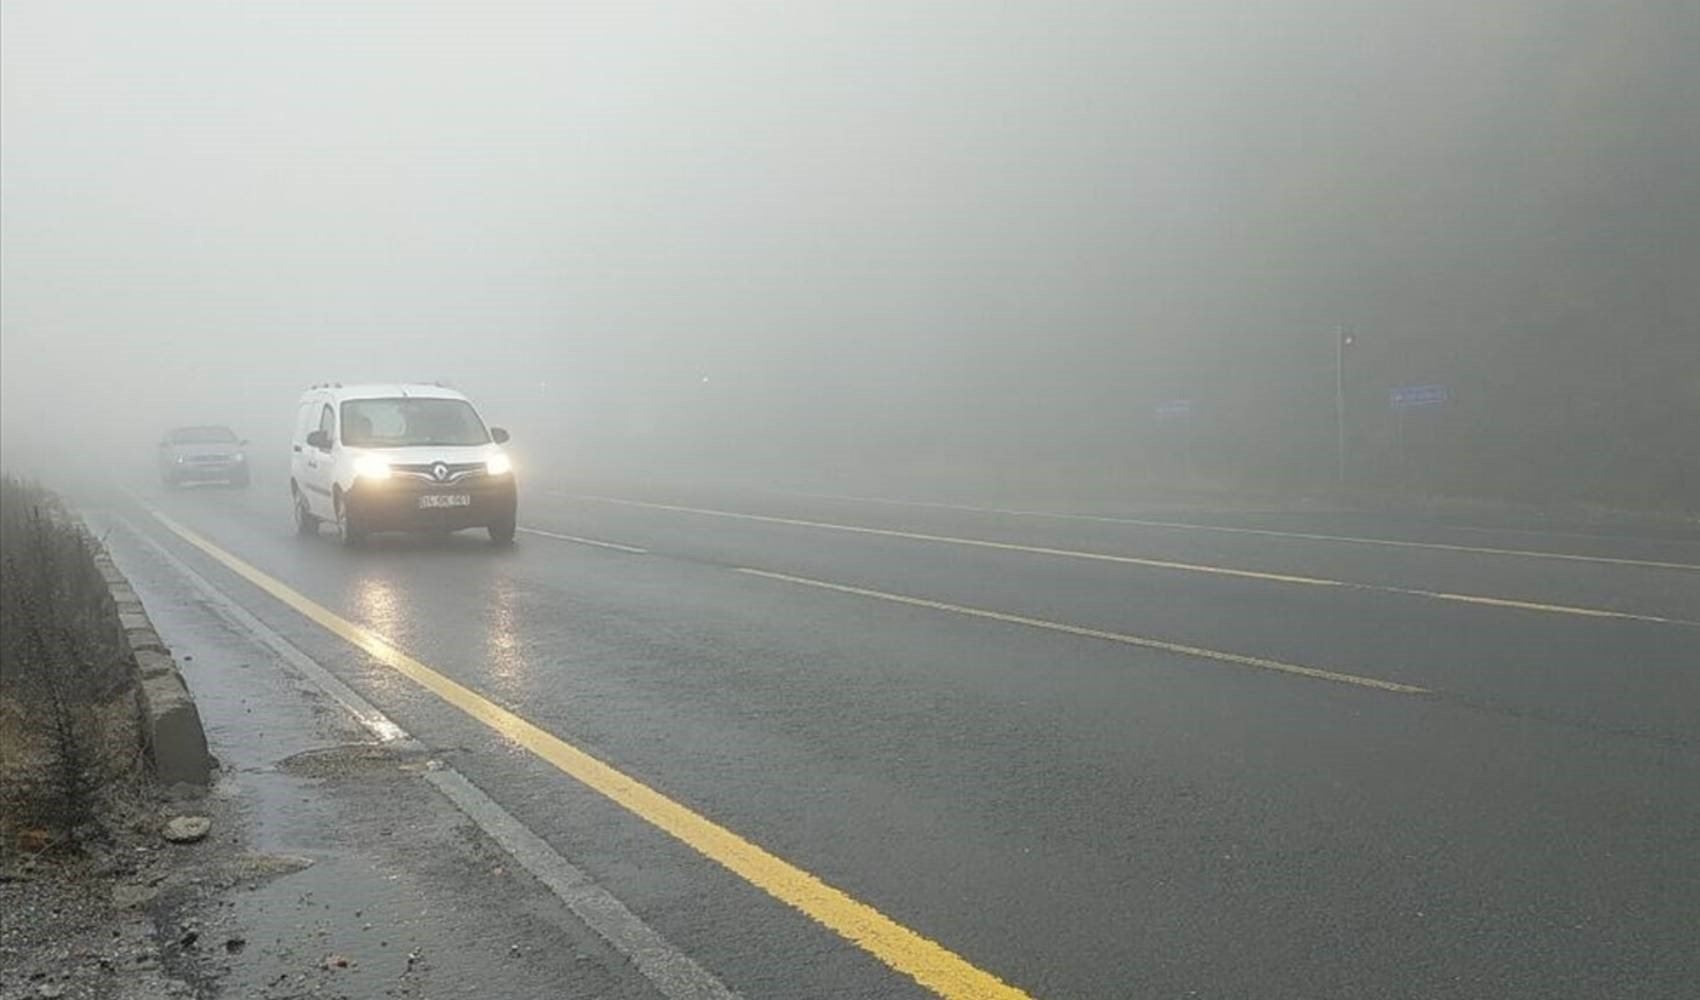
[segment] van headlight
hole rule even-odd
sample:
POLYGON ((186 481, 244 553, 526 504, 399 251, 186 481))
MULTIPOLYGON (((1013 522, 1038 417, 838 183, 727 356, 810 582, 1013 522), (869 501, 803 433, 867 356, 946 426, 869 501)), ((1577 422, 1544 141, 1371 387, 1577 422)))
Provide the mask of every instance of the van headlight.
POLYGON ((386 479, 392 474, 389 463, 380 457, 373 455, 362 455, 353 462, 353 469, 357 477, 377 480, 386 479))
POLYGON ((487 474, 491 476, 499 476, 509 474, 512 470, 512 464, 508 455, 504 453, 497 453, 488 459, 486 465, 487 474))

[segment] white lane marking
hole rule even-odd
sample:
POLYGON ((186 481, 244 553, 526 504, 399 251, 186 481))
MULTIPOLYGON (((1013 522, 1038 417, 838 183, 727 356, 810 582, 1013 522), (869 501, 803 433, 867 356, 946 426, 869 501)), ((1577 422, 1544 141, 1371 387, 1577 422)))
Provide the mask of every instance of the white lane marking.
MULTIPOLYGON (((946 510, 1020 517, 1128 525, 1173 530, 1211 532, 1402 548, 1427 549, 1499 556, 1638 566, 1700 573, 1700 564, 1586 555, 1538 550, 1511 549, 1443 543, 1275 530, 1111 516, 968 505, 859 496, 775 490, 766 492, 808 498, 946 510)), ((1466 528, 1446 529, 1488 532, 1499 529, 1466 528)), ((1520 534, 1561 534, 1505 529, 1520 534)), ((1564 537, 1601 537, 1569 534, 1564 537)))
POLYGON ((566 534, 524 526, 517 527, 518 532, 579 544, 603 548, 631 554, 647 554, 648 550, 643 548, 566 534))
POLYGON ((684 506, 597 495, 550 493, 551 496, 673 512, 961 546, 1147 567, 1253 580, 1259 582, 1333 588, 1364 593, 1381 593, 1489 607, 1694 628, 1700 628, 1700 621, 1671 618, 1597 608, 1544 603, 1492 597, 1233 568, 1068 549, 1061 549, 989 540, 937 535, 684 506))
POLYGON ((739 567, 734 571, 752 576, 922 608, 1150 649, 1181 656, 1204 659, 1403 694, 1429 694, 1429 690, 1418 686, 1264 658, 1209 649, 1140 636, 971 607, 768 571, 739 567))
MULTIPOLYGON (((576 916, 626 958, 663 995, 673 1000, 736 1000, 737 995, 630 911, 623 903, 450 766, 435 760, 425 776, 437 789, 561 901, 576 916)), ((279 633, 270 628, 147 533, 141 531, 119 514, 113 519, 187 580, 219 615, 273 651, 303 681, 316 686, 347 709, 359 723, 381 741, 417 745, 413 737, 279 633)))
POLYGON ((974 539, 805 520, 714 509, 671 505, 615 497, 551 493, 550 496, 682 513, 920 541, 976 547, 1007 551, 1206 573, 1259 580, 1327 587, 1355 586, 1339 581, 1313 577, 1248 570, 1068 549, 1059 549, 982 539, 974 539))

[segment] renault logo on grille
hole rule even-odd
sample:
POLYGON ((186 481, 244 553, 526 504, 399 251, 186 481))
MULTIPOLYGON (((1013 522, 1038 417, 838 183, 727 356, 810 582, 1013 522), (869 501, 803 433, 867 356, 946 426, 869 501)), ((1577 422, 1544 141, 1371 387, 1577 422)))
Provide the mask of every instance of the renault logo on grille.
POLYGON ((446 482, 451 472, 445 463, 439 461, 431 466, 431 474, 434 479, 439 482, 446 482))

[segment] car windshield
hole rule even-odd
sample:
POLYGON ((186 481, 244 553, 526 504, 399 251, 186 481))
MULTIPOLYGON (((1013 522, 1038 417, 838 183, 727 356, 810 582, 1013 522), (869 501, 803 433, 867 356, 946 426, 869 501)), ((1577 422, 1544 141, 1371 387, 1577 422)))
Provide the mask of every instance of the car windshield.
POLYGON ((344 401, 341 406, 342 443, 354 447, 461 446, 481 445, 490 441, 489 433, 473 407, 462 399, 398 397, 344 401))
POLYGON ((201 426, 181 428, 171 431, 168 437, 169 442, 173 444, 233 444, 238 442, 237 436, 229 428, 221 426, 201 426))

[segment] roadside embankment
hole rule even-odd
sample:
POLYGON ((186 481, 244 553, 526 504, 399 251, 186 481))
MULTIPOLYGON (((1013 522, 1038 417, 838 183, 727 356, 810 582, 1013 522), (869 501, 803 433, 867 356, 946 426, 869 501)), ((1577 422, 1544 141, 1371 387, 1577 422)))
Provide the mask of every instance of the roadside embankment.
POLYGON ((9 476, 0 481, 0 839, 8 850, 37 851, 54 846, 71 846, 100 834, 104 816, 156 781, 171 791, 194 792, 207 786, 210 764, 199 715, 172 658, 154 630, 138 598, 97 541, 53 493, 9 476))

